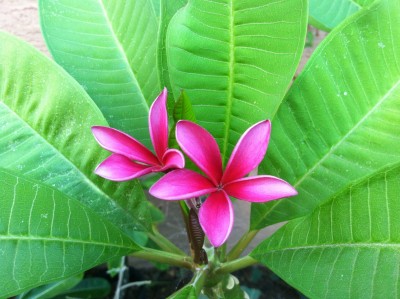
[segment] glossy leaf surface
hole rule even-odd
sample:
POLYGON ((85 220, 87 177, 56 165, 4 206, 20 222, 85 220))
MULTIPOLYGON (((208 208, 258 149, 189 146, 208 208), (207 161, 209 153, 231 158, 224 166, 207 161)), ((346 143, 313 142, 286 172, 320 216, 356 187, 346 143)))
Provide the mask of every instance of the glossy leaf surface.
POLYGON ((97 176, 93 172, 96 166, 109 155, 101 148, 93 138, 90 127, 94 125, 108 125, 100 111, 78 83, 52 61, 25 43, 4 33, 0 34, 0 167, 18 171, 34 179, 54 187, 72 197, 77 199, 100 215, 106 218, 130 234, 134 229, 141 230, 150 229, 150 214, 149 205, 144 196, 139 183, 135 181, 122 184, 111 183, 97 176))
POLYGON ((0 270, 1 293, 2 298, 11 296, 33 287, 75 275, 117 256, 125 255, 141 249, 132 240, 119 229, 84 206, 77 201, 66 196, 55 189, 46 186, 13 173, 1 170, 0 175, 0 188, 2 192, 0 199, 0 264, 0 270))
POLYGON ((149 106, 161 90, 158 79, 156 59, 157 55, 157 46, 158 18, 157 5, 151 1, 143 0, 126 1, 122 0, 76 0, 70 1, 62 0, 52 1, 42 0, 40 4, 40 13, 42 30, 49 49, 56 61, 66 69, 86 90, 100 108, 111 126, 126 132, 150 146, 147 118, 149 106))
POLYGON ((400 189, 400 169, 399 164, 394 168, 383 170, 374 176, 365 179, 360 183, 349 187, 326 203, 316 209, 311 215, 291 221, 277 232, 269 239, 260 244, 250 255, 260 261, 309 298, 397 298, 400 291, 399 277, 400 259, 400 203, 399 199, 400 189))
POLYGON ((309 5, 309 21, 311 25, 318 28, 326 31, 330 31, 342 22, 348 17, 374 1, 375 0, 310 0, 309 5))
POLYGON ((251 1, 219 0, 215 1, 192 0, 174 16, 169 26, 167 36, 167 47, 168 67, 173 91, 176 95, 180 89, 184 89, 192 101, 194 111, 199 124, 209 130, 218 141, 225 162, 241 134, 255 122, 272 117, 275 113, 292 78, 303 50, 307 18, 307 1, 297 0, 271 1, 273 0, 251 1))
MULTIPOLYGON (((177 12, 180 9, 187 4, 188 0, 156 0, 160 2, 160 8, 161 12, 159 25, 158 36, 157 60, 157 64, 159 72, 159 80, 163 86, 167 87, 169 91, 168 111, 172 110, 174 106, 174 100, 173 102, 174 95, 171 86, 169 76, 167 59, 166 48, 166 42, 167 30, 170 22, 172 18, 177 12)), ((178 97, 179 93, 174 96, 178 97)))
POLYGON ((308 214, 316 207, 336 193, 353 183, 380 171, 384 167, 400 162, 400 39, 400 1, 385 0, 379 2, 370 8, 355 15, 332 32, 315 52, 302 73, 294 83, 272 123, 272 133, 267 156, 258 171, 277 176, 291 183, 300 194, 296 197, 253 206, 252 210, 251 225, 253 229, 259 229, 267 225, 287 220, 308 214))

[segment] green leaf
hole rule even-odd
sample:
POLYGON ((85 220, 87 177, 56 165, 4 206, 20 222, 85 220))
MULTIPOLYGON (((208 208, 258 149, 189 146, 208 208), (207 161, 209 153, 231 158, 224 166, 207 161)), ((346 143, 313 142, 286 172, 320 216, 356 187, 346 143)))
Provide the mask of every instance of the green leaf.
POLYGON ((45 285, 41 286, 24 293, 18 296, 17 299, 42 299, 53 298, 57 295, 64 291, 72 288, 76 285, 81 281, 83 277, 83 273, 58 281, 45 285))
POLYGON ((167 87, 169 91, 168 111, 172 111, 174 104, 173 97, 174 99, 173 93, 170 82, 169 75, 167 59, 166 48, 166 41, 167 29, 170 22, 172 18, 178 10, 187 4, 188 0, 157 0, 160 2, 161 10, 161 19, 159 23, 158 37, 157 60, 159 79, 162 85, 167 87))
POLYGON ((161 12, 161 0, 150 0, 150 4, 151 3, 154 14, 154 15, 157 19, 158 20, 159 20, 161 12))
POLYGON ((191 102, 187 94, 183 89, 178 99, 175 104, 173 114, 173 118, 175 123, 176 123, 180 120, 188 120, 196 123, 196 119, 191 102))
POLYGON ((122 272, 125 266, 125 257, 116 257, 112 259, 110 259, 107 263, 107 269, 108 267, 107 274, 109 275, 113 278, 121 272, 122 272))
POLYGON ((260 290, 256 288, 251 288, 246 286, 242 286, 243 291, 247 294, 247 299, 258 299, 260 298, 262 294, 260 290))
POLYGON ((228 299, 232 298, 239 299, 245 299, 249 297, 245 291, 240 287, 239 280, 234 276, 228 273, 219 283, 212 287, 204 288, 203 293, 210 298, 215 298, 228 299))
MULTIPOLYGON (((180 120, 188 120, 196 123, 196 117, 193 111, 193 108, 190 100, 187 94, 184 90, 182 90, 179 97, 176 102, 173 108, 173 118, 174 122, 169 135, 169 143, 171 147, 178 148, 179 146, 177 142, 175 134, 176 126, 177 122, 180 120)), ((190 162, 190 160, 186 160, 186 163, 190 162)))
POLYGON ((283 1, 261 0, 244 1, 224 0, 211 1, 205 0, 192 0, 172 18, 167 35, 167 53, 170 78, 174 93, 184 89, 192 101, 194 111, 199 124, 209 130, 218 141, 224 162, 226 160, 240 136, 252 124, 260 120, 273 117, 277 109, 297 67, 304 46, 307 18, 307 0, 287 0, 283 1))
POLYGON ((251 225, 252 229, 258 229, 271 224, 291 219, 308 214, 321 203, 353 183, 380 171, 384 167, 397 164, 400 160, 400 77, 400 40, 395 37, 400 36, 400 5, 398 1, 384 0, 350 18, 332 32, 315 52, 302 73, 294 83, 272 123, 272 134, 267 156, 259 168, 260 172, 275 175, 292 183, 300 194, 295 197, 252 206, 251 225))
POLYGON ((0 189, 2 193, 0 200, 0 267, 1 297, 5 298, 40 285, 75 275, 117 256, 123 256, 141 249, 126 235, 119 229, 84 206, 77 201, 66 196, 57 190, 5 170, 0 170, 0 189))
POLYGON ((354 2, 360 6, 364 7, 373 3, 373 2, 380 1, 382 0, 353 0, 353 2, 354 2))
POLYGON ((173 294, 166 299, 195 299, 197 298, 195 290, 195 287, 192 285, 188 285, 173 294))
POLYGON ((81 281, 80 283, 70 290, 64 292, 54 299, 75 298, 104 298, 110 293, 111 287, 110 283, 106 279, 102 278, 94 277, 90 277, 92 278, 87 278, 81 281))
POLYGON ((397 298, 400 291, 399 277, 400 257, 400 205, 399 197, 400 191, 400 166, 393 168, 387 169, 359 183, 348 188, 317 209, 310 215, 306 217, 292 220, 269 239, 260 244, 250 255, 264 264, 309 298, 397 298))
POLYGON ((156 59, 157 49, 158 16, 152 1, 144 0, 125 1, 121 0, 87 0, 83 1, 77 0, 67 1, 63 0, 45 1, 39 0, 42 31, 49 49, 55 60, 67 70, 86 90, 100 108, 111 126, 124 131, 148 145, 150 141, 147 118, 149 107, 161 90, 158 79, 156 59))
POLYGON ((361 6, 353 0, 310 0, 309 5, 309 23, 315 27, 326 31, 330 31, 343 21, 349 16, 360 10, 361 6))
POLYGON ((96 176, 93 172, 97 165, 110 154, 100 147, 94 139, 90 130, 91 125, 108 125, 100 111, 78 83, 53 62, 27 44, 9 35, 0 32, 0 167, 18 171, 34 179, 54 187, 81 202, 129 233, 135 230, 149 230, 151 219, 148 203, 138 182, 114 183, 96 176))

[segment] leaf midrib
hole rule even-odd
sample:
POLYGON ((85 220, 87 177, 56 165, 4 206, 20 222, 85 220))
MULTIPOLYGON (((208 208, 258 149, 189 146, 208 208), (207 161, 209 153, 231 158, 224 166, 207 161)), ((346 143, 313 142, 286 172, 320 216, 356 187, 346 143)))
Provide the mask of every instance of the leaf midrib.
POLYGON ((103 0, 99 0, 98 2, 103 13, 104 17, 104 19, 111 34, 111 36, 114 41, 120 55, 124 61, 126 63, 128 72, 132 80, 133 84, 137 86, 138 91, 140 91, 141 104, 145 107, 148 112, 149 110, 149 106, 148 106, 146 101, 141 87, 131 67, 127 56, 122 45, 117 36, 112 25, 111 21, 108 16, 107 11, 103 3, 103 0))
POLYGON ((272 253, 286 251, 290 251, 306 249, 319 249, 332 248, 336 249, 349 248, 372 248, 376 249, 381 248, 385 249, 389 247, 392 248, 400 250, 400 244, 398 243, 368 243, 362 242, 364 243, 347 243, 325 244, 321 244, 305 245, 293 247, 289 247, 278 249, 271 250, 267 249, 265 254, 270 254, 272 253))
POLYGON ((223 142, 222 156, 223 160, 223 164, 224 166, 227 159, 227 153, 229 140, 232 112, 233 95, 234 75, 235 50, 234 27, 234 9, 233 4, 234 0, 231 0, 229 8, 229 63, 228 84, 227 95, 226 114, 225 118, 226 122, 225 132, 223 142))
POLYGON ((28 241, 51 242, 56 242, 76 244, 101 246, 114 248, 136 250, 141 247, 137 246, 128 246, 112 243, 111 242, 112 240, 108 243, 92 240, 86 240, 70 238, 48 237, 30 235, 32 236, 20 235, 0 235, 0 242, 12 241, 16 240, 17 241, 28 241))
MULTIPOLYGON (((337 149, 357 128, 374 112, 378 109, 381 104, 389 97, 396 88, 400 86, 400 78, 389 91, 383 96, 381 100, 378 101, 366 115, 358 121, 349 132, 334 146, 311 168, 293 185, 296 188, 316 169, 328 158, 329 158, 333 151, 337 149)), ((276 208, 280 206, 281 201, 276 201, 275 205, 266 213, 264 217, 268 217, 276 208)))

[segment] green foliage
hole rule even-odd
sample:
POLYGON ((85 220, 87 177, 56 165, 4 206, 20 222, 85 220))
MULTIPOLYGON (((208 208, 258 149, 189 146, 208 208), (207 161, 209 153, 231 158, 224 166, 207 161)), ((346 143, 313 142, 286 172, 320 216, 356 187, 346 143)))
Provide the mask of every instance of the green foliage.
POLYGON ((194 286, 190 285, 188 285, 186 286, 170 296, 166 299, 195 299, 197 298, 194 286))
POLYGON ((307 1, 301 0, 279 1, 264 0, 260 1, 244 1, 222 0, 215 1, 193 0, 176 14, 171 21, 167 35, 167 53, 170 78, 174 94, 183 88, 192 101, 193 107, 198 123, 210 131, 219 143, 224 162, 229 155, 240 136, 249 126, 257 121, 273 116, 279 105, 297 67, 302 52, 306 32, 307 10, 307 1))
POLYGON ((326 31, 330 31, 342 22, 348 17, 357 12, 364 7, 372 3, 375 0, 310 0, 309 5, 309 23, 315 27, 326 31))
POLYGON ((0 204, 0 265, 1 297, 5 298, 14 295, 31 288, 75 275, 115 257, 125 255, 141 249, 131 239, 115 226, 75 200, 68 197, 56 190, 9 171, 0 170, 0 189, 2 193, 0 204))
POLYGON ((311 31, 307 31, 305 45, 306 49, 308 47, 313 47, 314 43, 314 41, 315 37, 313 32, 311 31))
MULTIPOLYGON (((195 116, 191 102, 186 92, 182 90, 173 108, 173 115, 172 113, 174 123, 170 131, 169 139, 169 143, 171 147, 179 148, 176 138, 175 133, 176 129, 176 125, 179 120, 188 120, 196 123, 196 116, 195 116)), ((186 164, 191 162, 190 160, 186 159, 186 164)))
POLYGON ((83 277, 83 273, 80 274, 48 284, 35 288, 18 296, 17 295, 17 299, 44 299, 53 298, 57 295, 63 292, 72 288, 76 285, 81 281, 83 277))
POLYGON ((238 279, 234 276, 229 274, 224 277, 217 285, 210 288, 204 288, 204 292, 207 296, 207 298, 215 298, 228 299, 232 298, 239 299, 245 299, 249 297, 244 290, 240 287, 240 283, 238 279))
POLYGON ((100 178, 93 173, 96 166, 109 154, 96 143, 89 129, 93 125, 108 125, 101 113, 79 84, 53 62, 27 44, 9 35, 0 32, 0 162, 0 167, 17 171, 53 187, 78 200, 129 233, 135 230, 149 230, 151 223, 150 207, 137 181, 117 184, 100 178))
POLYGON ((110 283, 104 278, 93 277, 91 278, 87 278, 83 280, 77 285, 73 288, 60 294, 54 299, 82 298, 86 298, 90 299, 97 298, 104 298, 110 293, 111 287, 110 283))
POLYGON ((111 126, 124 131, 140 140, 146 145, 150 145, 147 121, 148 110, 150 105, 161 90, 158 77, 156 60, 157 52, 158 13, 153 2, 145 0, 127 1, 114 0, 100 1, 95 0, 53 1, 47 1, 39 0, 42 30, 49 49, 55 60, 69 72, 86 90, 102 111, 111 126))
POLYGON ((396 298, 400 290, 398 279, 400 264, 400 205, 399 197, 400 191, 400 166, 383 170, 373 176, 364 179, 359 183, 348 187, 342 192, 316 209, 313 213, 306 217, 292 220, 269 239, 260 244, 250 255, 267 266, 292 285, 311 298, 396 298))
POLYGON ((22 294, 17 297, 17 299, 48 299, 52 298, 57 299, 80 298, 104 298, 110 293, 111 287, 108 281, 102 278, 92 277, 94 278, 87 278, 82 280, 83 275, 81 273, 80 275, 71 277, 45 285, 41 286, 29 291, 22 294))
POLYGON ((360 10, 360 6, 352 0, 310 0, 309 7, 309 23, 315 27, 322 30, 326 31, 330 31, 338 25, 343 21, 349 16, 360 10))
MULTIPOLYGON (((250 228, 252 232, 274 223, 292 220, 250 254, 308 296, 318 298, 397 297, 400 254, 399 200, 400 184, 400 2, 396 0, 367 0, 310 0, 310 9, 306 0, 253 0, 245 1, 223 0, 102 0, 40 0, 41 25, 48 46, 55 59, 77 82, 58 66, 24 43, 4 33, 0 33, 0 167, 7 170, 0 170, 0 266, 1 298, 30 290, 20 298, 51 298, 64 291, 63 296, 103 297, 109 290, 109 284, 103 280, 85 280, 74 289, 66 291, 78 283, 82 272, 106 260, 113 269, 121 266, 121 256, 141 250, 139 244, 146 244, 154 222, 163 220, 163 215, 148 202, 139 181, 115 183, 97 177, 92 170, 109 155, 95 141, 90 131, 92 125, 112 126, 128 133, 146 144, 150 144, 147 119, 149 107, 164 85, 169 88, 168 109, 175 123, 180 119, 196 120, 216 137, 225 163, 241 134, 254 122, 273 117, 272 134, 267 157, 258 172, 278 176, 292 183, 300 193, 297 197, 261 204, 252 204, 250 228), (325 30, 334 29, 316 51, 301 74, 286 93, 302 53, 306 33, 308 9, 311 23, 325 30), (175 105, 173 99, 183 90, 175 105)), ((222 298, 245 298, 246 294, 232 275, 214 276, 213 268, 200 270, 191 283, 168 298, 197 298, 204 284, 203 293, 222 298), (217 279, 212 287, 207 279, 217 279)), ((136 253, 158 262, 173 261, 190 268, 190 260, 182 255, 153 250, 136 253)), ((252 258, 224 262, 226 269, 232 269, 252 258)), ((173 144, 174 126, 171 133, 173 144)))
POLYGON ((399 132, 400 120, 400 40, 396 37, 400 35, 400 3, 396 1, 383 0, 367 10, 362 11, 331 32, 315 52, 302 73, 293 84, 285 100, 272 123, 272 134, 266 160, 261 164, 260 172, 276 175, 292 183, 300 194, 293 198, 269 202, 265 204, 253 204, 251 216, 251 229, 259 229, 267 225, 291 219, 308 214, 320 204, 355 182, 380 172, 382 168, 391 165, 397 165, 400 161, 400 136, 399 132), (391 20, 384 23, 380 20, 391 20))
POLYGON ((163 86, 167 87, 169 91, 168 106, 168 111, 171 112, 174 106, 174 95, 170 83, 168 67, 166 49, 166 38, 168 26, 172 18, 177 11, 185 5, 187 4, 188 0, 153 0, 159 2, 161 11, 161 18, 159 23, 158 38, 157 61, 159 80, 163 86))
POLYGON ((125 266, 125 257, 118 257, 111 259, 107 262, 107 266, 108 270, 107 269, 107 274, 113 277, 117 276, 122 270, 125 266))
POLYGON ((180 95, 174 106, 173 117, 175 123, 179 121, 180 120, 189 120, 193 122, 196 122, 196 117, 193 111, 193 108, 190 100, 187 94, 184 90, 182 90, 180 95))

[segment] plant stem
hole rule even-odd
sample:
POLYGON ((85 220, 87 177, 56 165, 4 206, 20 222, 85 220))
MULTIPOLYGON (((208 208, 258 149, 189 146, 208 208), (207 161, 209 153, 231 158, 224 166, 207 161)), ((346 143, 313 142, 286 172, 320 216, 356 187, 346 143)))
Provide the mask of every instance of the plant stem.
POLYGON ((196 296, 198 297, 202 289, 207 277, 208 271, 207 267, 204 267, 196 272, 192 280, 192 284, 195 288, 196 296))
POLYGON ((171 253, 144 247, 143 250, 132 253, 131 256, 147 260, 153 262, 158 262, 168 264, 173 266, 177 266, 189 269, 193 269, 193 265, 192 260, 189 256, 184 256, 171 253))
POLYGON ((153 226, 153 232, 149 234, 149 238, 156 243, 159 247, 165 251, 176 254, 185 256, 186 254, 180 249, 165 237, 161 234, 155 226, 153 226))
POLYGON ((237 259, 247 247, 251 241, 252 241, 259 231, 260 230, 252 230, 247 232, 246 232, 236 244, 232 249, 227 256, 227 261, 231 261, 237 259))
POLYGON ((227 274, 246 267, 259 263, 251 257, 249 256, 245 256, 245 257, 221 264, 217 270, 216 268, 215 274, 218 275, 223 274, 227 274))

